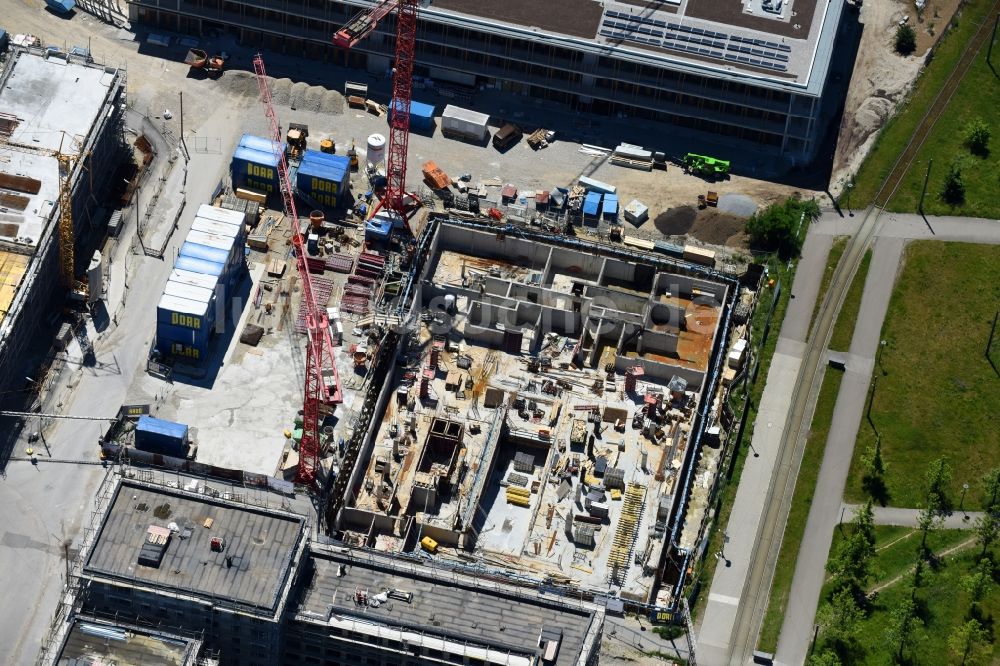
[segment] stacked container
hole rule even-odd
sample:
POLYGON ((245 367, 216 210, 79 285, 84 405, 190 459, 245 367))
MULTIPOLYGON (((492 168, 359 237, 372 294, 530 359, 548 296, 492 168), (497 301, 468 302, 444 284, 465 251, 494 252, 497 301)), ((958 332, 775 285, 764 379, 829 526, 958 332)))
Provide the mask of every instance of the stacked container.
POLYGON ((335 155, 307 149, 304 153, 296 177, 296 189, 323 205, 334 208, 345 204, 350 178, 350 157, 335 155))
MULTIPOLYGON (((279 193, 278 161, 275 156, 273 142, 263 138, 245 134, 241 139, 240 143, 233 155, 231 163, 231 176, 234 189, 248 189, 268 195, 279 193)), ((281 147, 282 153, 285 148, 283 143, 281 147)))
POLYGON ((209 343, 217 322, 217 312, 225 313, 224 305, 231 295, 243 272, 246 235, 243 212, 219 209, 208 205, 202 205, 182 246, 157 308, 157 347, 161 353, 199 361, 207 356, 209 343))

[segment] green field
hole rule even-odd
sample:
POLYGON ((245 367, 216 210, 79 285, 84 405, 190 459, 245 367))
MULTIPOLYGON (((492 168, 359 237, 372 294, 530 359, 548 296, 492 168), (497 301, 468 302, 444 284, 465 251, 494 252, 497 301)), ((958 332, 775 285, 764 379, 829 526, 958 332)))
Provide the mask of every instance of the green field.
MULTIPOLYGON (((1000 199, 994 195, 1000 186, 1000 126, 996 110, 1000 105, 1000 80, 985 60, 985 44, 918 154, 888 208, 893 211, 914 212, 917 208, 928 159, 934 160, 923 211, 930 214, 948 214, 1000 218, 1000 199), (967 192, 965 205, 953 208, 940 200, 938 194, 950 160, 959 155, 967 162, 963 172, 967 192), (992 124, 991 152, 985 157, 974 157, 964 146, 964 127, 968 120, 978 116, 992 124)), ((870 203, 940 89, 951 75, 965 47, 992 3, 988 0, 970 0, 955 17, 956 26, 947 33, 935 49, 933 59, 919 78, 907 103, 888 123, 856 176, 850 203, 857 209, 870 203)), ((1000 49, 994 47, 993 66, 1000 72, 1000 49)))
MULTIPOLYGON (((871 410, 872 420, 882 437, 882 450, 888 467, 885 477, 887 505, 916 508, 924 496, 924 473, 932 459, 948 456, 953 470, 949 499, 957 507, 963 482, 971 484, 963 507, 979 508, 983 500, 980 478, 991 468, 1000 465, 1000 433, 995 422, 1000 411, 1000 378, 985 358, 984 349, 1000 298, 1000 246, 922 241, 909 244, 903 270, 892 296, 881 335, 888 342, 874 372, 877 385, 871 410)), ((871 425, 862 421, 845 495, 848 501, 861 503, 865 498, 861 485, 861 456, 875 438, 871 425)), ((994 346, 993 360, 1000 367, 1000 339, 994 346)))
POLYGON ((809 330, 807 336, 811 335, 812 329, 836 268, 845 250, 849 236, 836 236, 833 240, 828 256, 827 263, 821 281, 814 307, 809 330))
POLYGON ((845 352, 849 350, 864 291, 864 287, 872 256, 872 250, 867 250, 861 262, 845 297, 833 329, 829 345, 830 349, 845 352))
POLYGON ((788 599, 797 559, 829 433, 834 407, 844 372, 829 368, 825 373, 802 460, 771 588, 770 599, 758 643, 758 649, 771 653, 775 651, 788 599))
MULTIPOLYGON (((938 566, 925 568, 921 585, 915 595, 918 611, 925 624, 916 646, 907 652, 907 657, 918 656, 914 663, 929 666, 958 664, 960 660, 947 648, 947 639, 955 627, 965 621, 970 607, 970 600, 960 581, 975 565, 979 551, 971 531, 950 530, 931 533, 927 541, 931 549, 940 558, 938 566)), ((890 612, 910 592, 920 535, 905 528, 877 526, 876 537, 878 578, 868 589, 879 588, 878 596, 860 627, 852 658, 844 663, 878 666, 894 664, 894 649, 886 641, 885 630, 889 623, 890 612), (914 533, 908 538, 903 538, 909 531, 914 533)), ((1000 610, 1000 586, 994 585, 981 604, 983 616, 990 621, 1000 610)), ((835 550, 851 526, 846 525, 835 531, 831 553, 835 550)), ((826 644, 825 636, 821 631, 815 652, 821 652, 826 644)), ((992 656, 993 664, 1000 656, 1000 649, 994 639, 992 656)), ((827 584, 819 607, 826 605, 831 586, 827 584)), ((991 663, 989 657, 982 663, 991 663)))

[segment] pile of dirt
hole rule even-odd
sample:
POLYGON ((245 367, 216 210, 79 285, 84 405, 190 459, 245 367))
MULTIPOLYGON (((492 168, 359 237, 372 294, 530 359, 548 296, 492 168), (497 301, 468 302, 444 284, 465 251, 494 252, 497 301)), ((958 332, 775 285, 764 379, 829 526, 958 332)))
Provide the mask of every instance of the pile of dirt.
POLYGON ((258 87, 255 75, 251 73, 242 71, 231 71, 225 73, 220 80, 219 84, 227 94, 234 96, 253 97, 258 95, 258 87))
POLYGON ((672 208, 666 210, 655 218, 654 225, 659 232, 665 236, 671 236, 687 234, 693 226, 698 215, 698 211, 693 206, 681 206, 672 208))
POLYGON ((746 247, 746 237, 744 231, 746 223, 746 218, 728 214, 714 209, 707 209, 698 212, 696 220, 689 230, 689 234, 694 238, 704 243, 716 245, 725 245, 731 247, 746 247))

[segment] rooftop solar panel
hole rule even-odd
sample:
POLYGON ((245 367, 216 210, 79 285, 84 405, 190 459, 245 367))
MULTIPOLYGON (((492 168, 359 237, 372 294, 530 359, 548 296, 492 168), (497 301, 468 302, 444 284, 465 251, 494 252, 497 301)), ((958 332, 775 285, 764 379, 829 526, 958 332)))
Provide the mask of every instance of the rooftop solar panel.
POLYGON ((791 47, 787 45, 783 44, 779 46, 779 50, 786 52, 790 52, 791 51, 791 47))
POLYGON ((726 54, 724 59, 731 61, 736 61, 738 60, 737 56, 736 56, 732 54, 726 54))

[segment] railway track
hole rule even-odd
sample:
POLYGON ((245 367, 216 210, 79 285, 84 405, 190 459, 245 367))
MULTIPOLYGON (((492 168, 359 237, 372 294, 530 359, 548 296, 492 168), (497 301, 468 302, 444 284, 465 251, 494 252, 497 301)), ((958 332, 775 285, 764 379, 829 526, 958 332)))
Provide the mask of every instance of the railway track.
POLYGON ((1000 6, 1000 0, 996 0, 964 51, 953 74, 938 93, 875 196, 875 205, 868 209, 858 231, 851 239, 837 267, 821 307, 811 336, 807 341, 776 463, 765 502, 765 511, 752 551, 749 573, 742 592, 730 644, 730 666, 743 666, 750 661, 767 607, 771 585, 809 426, 824 368, 823 362, 836 319, 861 260, 876 234, 881 213, 896 191, 928 135, 944 111, 982 46, 991 35, 994 16, 1000 6))

